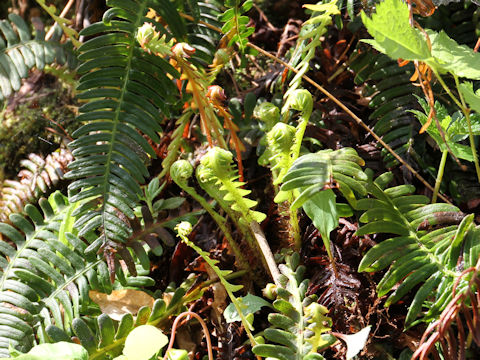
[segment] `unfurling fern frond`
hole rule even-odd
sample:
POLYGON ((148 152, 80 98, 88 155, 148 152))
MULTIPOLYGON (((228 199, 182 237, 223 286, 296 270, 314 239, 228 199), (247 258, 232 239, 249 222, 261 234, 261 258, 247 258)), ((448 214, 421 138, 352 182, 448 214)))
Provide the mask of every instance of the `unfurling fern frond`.
POLYGON ((45 32, 38 30, 34 39, 32 39, 30 28, 20 16, 13 13, 9 15, 10 22, 1 19, 0 23, 0 101, 6 99, 14 92, 19 90, 21 86, 21 80, 28 77, 29 70, 35 67, 40 70, 43 70, 45 66, 56 62, 60 64, 64 64, 68 61, 73 65, 72 60, 67 58, 67 54, 59 43, 55 40, 45 41, 45 32))
POLYGON ((29 203, 25 208, 28 218, 14 213, 10 217, 11 225, 0 222, 0 235, 4 237, 0 244, 0 356, 8 356, 10 345, 24 352, 28 351, 34 343, 34 329, 37 330, 37 341, 46 343, 45 326, 54 325, 68 334, 73 334, 70 327, 73 319, 80 316, 81 311, 85 310, 89 302, 88 293, 89 289, 96 289, 109 293, 112 288, 109 277, 107 266, 103 260, 94 255, 85 256, 83 252, 87 245, 75 236, 69 233, 63 239, 59 235, 60 229, 64 228, 71 205, 67 205, 63 196, 58 192, 51 195, 49 200, 41 199, 39 203, 43 214, 34 206, 29 203))
POLYGON ((233 155, 229 151, 216 147, 209 150, 207 154, 202 158, 201 162, 202 168, 197 174, 206 181, 213 180, 219 185, 219 189, 226 192, 224 200, 231 204, 231 208, 236 211, 241 215, 241 219, 245 224, 249 224, 253 221, 260 223, 266 218, 266 215, 260 212, 251 209, 258 203, 245 197, 245 196, 252 192, 241 188, 244 183, 237 180, 239 176, 237 171, 232 164, 233 160, 233 155))
MULTIPOLYGON (((113 7, 104 14, 103 21, 92 25, 82 31, 81 35, 96 36, 81 46, 79 59, 82 63, 78 69, 82 76, 78 89, 80 98, 89 101, 79 109, 82 113, 76 120, 86 123, 72 135, 77 139, 70 144, 75 160, 70 166, 71 170, 66 176, 75 180, 68 188, 74 193, 71 202, 89 199, 88 205, 78 208, 76 226, 80 229, 79 236, 95 229, 101 229, 101 234, 95 242, 89 246, 88 251, 95 251, 110 241, 123 242, 132 233, 128 221, 134 217, 133 210, 138 203, 141 190, 138 184, 143 182, 148 173, 145 163, 148 156, 155 157, 155 153, 145 136, 158 143, 162 113, 168 113, 167 103, 175 101, 176 88, 167 75, 178 77, 178 72, 163 58, 144 51, 136 41, 137 29, 147 21, 155 21, 144 17, 150 7, 161 14, 173 7, 169 1, 129 0, 109 2, 113 7)), ((185 32, 184 25, 174 8, 174 13, 165 20, 171 22, 170 31, 178 38, 182 38, 185 32)))
MULTIPOLYGON (((386 306, 398 301, 416 286, 420 286, 409 309, 405 322, 407 327, 413 325, 424 308, 423 321, 430 321, 436 318, 452 299, 452 288, 461 275, 463 269, 474 267, 480 254, 478 243, 478 229, 473 223, 473 215, 464 216, 454 205, 444 204, 429 204, 429 199, 422 195, 411 195, 415 189, 412 185, 402 185, 383 190, 393 177, 392 173, 385 173, 374 181, 367 184, 367 191, 375 197, 357 201, 357 208, 366 211, 360 218, 361 222, 368 223, 358 229, 357 236, 376 233, 385 233, 397 235, 376 245, 366 253, 359 266, 359 271, 378 271, 389 268, 377 287, 379 297, 391 293, 386 302, 386 306)), ((468 276, 458 282, 457 293, 468 290, 468 276)))
POLYGON ((307 73, 310 68, 310 61, 314 58, 316 49, 320 46, 322 37, 326 32, 328 27, 332 22, 332 16, 340 13, 335 1, 330 1, 332 2, 316 5, 306 5, 307 8, 313 11, 311 18, 303 24, 298 38, 297 46, 294 51, 291 58, 290 63, 297 71, 297 72, 289 84, 289 87, 284 96, 286 100, 294 90, 295 91, 300 86, 303 76, 307 73))
POLYGON ((57 184, 63 177, 68 164, 72 161, 73 157, 69 151, 60 148, 59 150, 50 154, 44 159, 35 154, 30 154, 28 160, 23 160, 19 163, 25 168, 18 173, 19 180, 5 180, 0 187, 0 222, 7 222, 9 214, 16 213, 21 213, 26 203, 32 202, 38 199, 40 195, 45 194, 49 189, 57 184))
POLYGON ((265 338, 273 344, 258 344, 252 349, 255 354, 269 359, 290 360, 319 360, 324 359, 317 351, 330 345, 336 340, 332 335, 324 334, 329 330, 332 323, 331 319, 326 316, 328 310, 316 302, 316 295, 306 296, 309 280, 303 278, 305 271, 305 267, 299 264, 299 256, 297 252, 286 258, 286 263, 279 266, 281 273, 279 279, 280 285, 276 287, 277 298, 273 303, 273 307, 279 312, 269 314, 268 319, 272 326, 263 331, 265 338))

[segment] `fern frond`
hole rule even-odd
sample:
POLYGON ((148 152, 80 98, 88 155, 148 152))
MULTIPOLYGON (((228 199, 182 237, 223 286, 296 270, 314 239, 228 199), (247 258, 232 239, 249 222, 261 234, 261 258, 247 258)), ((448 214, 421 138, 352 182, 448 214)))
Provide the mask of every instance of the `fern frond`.
POLYGON ((243 52, 248 41, 248 37, 255 31, 255 28, 246 26, 249 21, 249 17, 242 15, 250 10, 253 5, 253 0, 247 0, 241 4, 241 0, 228 0, 224 2, 227 9, 221 16, 220 20, 225 23, 222 27, 222 31, 229 40, 228 44, 230 47, 233 43, 237 43, 241 51, 243 52))
POLYGON ((20 16, 13 13, 8 16, 10 21, 0 20, 0 101, 7 98, 14 92, 18 91, 21 86, 21 80, 28 77, 29 70, 35 67, 40 70, 44 69, 45 65, 49 65, 56 62, 62 65, 67 61, 67 54, 57 40, 46 41, 44 32, 37 30, 35 38, 32 38, 30 28, 20 16))
MULTIPOLYGON (((335 0, 328 3, 319 5, 309 5, 314 11, 310 19, 303 24, 299 36, 296 47, 291 57, 290 64, 292 66, 298 71, 290 82, 288 89, 284 95, 284 99, 288 98, 292 92, 296 90, 301 84, 302 76, 306 74, 310 68, 310 62, 315 55, 315 51, 321 44, 321 38, 326 32, 328 27, 332 22, 332 16, 340 13, 335 0)), ((285 111, 282 108, 282 113, 285 111)))
POLYGON ((340 191, 353 207, 356 208, 356 197, 363 197, 367 194, 364 184, 367 178, 359 165, 364 165, 364 161, 357 155, 356 151, 350 148, 343 148, 335 151, 329 150, 322 150, 316 153, 304 155, 299 158, 294 162, 285 176, 281 187, 281 191, 288 191, 299 189, 300 194, 291 206, 294 209, 298 209, 315 194, 319 191, 331 187, 333 179, 338 183, 340 191))
POLYGON ((299 264, 299 256, 297 252, 286 258, 286 263, 279 266, 281 273, 279 280, 281 285, 276 287, 277 299, 272 303, 277 312, 269 314, 268 319, 272 326, 263 331, 265 338, 275 344, 261 344, 253 347, 253 352, 257 355, 270 359, 289 360, 299 360, 303 359, 314 360, 320 360, 325 359, 316 351, 332 344, 335 340, 333 336, 325 334, 333 322, 326 316, 328 310, 316 302, 316 295, 306 296, 309 280, 303 278, 305 271, 305 267, 299 264))
POLYGON ((69 213, 71 205, 67 205, 66 200, 60 193, 56 192, 50 196, 49 200, 41 199, 39 203, 43 214, 34 206, 29 204, 24 208, 29 218, 13 213, 10 218, 11 224, 0 223, 0 232, 6 239, 0 242, 0 263, 1 267, 0 286, 0 355, 5 356, 9 355, 8 348, 10 344, 21 351, 26 352, 31 348, 35 341, 46 342, 45 327, 52 324, 63 330, 66 334, 71 334, 71 324, 73 319, 79 316, 89 303, 88 293, 89 289, 97 289, 107 293, 112 290, 106 263, 95 255, 84 256, 83 252, 88 245, 69 232, 63 240, 59 235, 60 229, 64 228, 65 217, 69 213), (34 329, 37 329, 37 341, 34 336, 34 329))
MULTIPOLYGON (((436 318, 449 302, 454 284, 461 275, 461 269, 474 266, 480 253, 473 240, 478 232, 473 223, 473 215, 464 216, 455 206, 447 204, 428 204, 430 199, 422 195, 411 195, 415 189, 412 185, 402 185, 383 190, 392 178, 390 172, 367 185, 367 191, 375 197, 357 201, 357 208, 365 211, 359 221, 366 223, 356 231, 358 236, 376 233, 387 233, 397 235, 376 245, 366 253, 359 266, 359 271, 378 271, 389 268, 377 287, 379 297, 391 293, 386 302, 386 306, 398 301, 416 286, 422 284, 417 291, 406 318, 406 327, 414 324, 423 307, 429 306, 422 319, 426 322, 436 318), (394 290, 395 284, 401 284, 394 290)), ((464 291, 466 282, 462 279, 456 291, 464 291)))
MULTIPOLYGON (((419 94, 420 89, 411 83, 410 78, 415 70, 412 64, 401 67, 387 56, 383 54, 373 54, 367 51, 363 52, 359 48, 352 54, 351 59, 355 59, 349 66, 356 72, 355 84, 365 84, 363 95, 372 97, 368 105, 373 111, 368 118, 373 124, 373 130, 400 156, 404 158, 413 153, 413 143, 418 132, 418 126, 414 116, 408 111, 417 107, 417 101, 414 94, 419 94)), ((382 149, 382 157, 387 168, 395 166, 399 163, 386 149, 382 149)))
POLYGON ((229 151, 216 147, 209 150, 207 154, 201 159, 202 171, 197 173, 197 176, 204 178, 203 182, 211 180, 215 180, 219 187, 220 191, 225 191, 226 193, 224 200, 230 203, 231 208, 241 214, 243 221, 249 225, 252 221, 261 222, 266 218, 266 214, 251 209, 258 203, 245 197, 252 192, 241 188, 244 183, 237 181, 238 177, 238 173, 232 164, 233 156, 229 151))
MULTIPOLYGON (((167 103, 172 102, 177 92, 173 83, 167 76, 179 77, 178 73, 165 59, 143 51, 136 40, 137 29, 146 21, 154 21, 145 17, 149 6, 161 14, 172 7, 169 1, 151 2, 147 0, 121 1, 109 1, 113 7, 104 14, 103 22, 93 24, 80 33, 85 36, 98 35, 81 46, 79 59, 82 63, 78 70, 83 76, 80 81, 78 98, 90 101, 79 109, 83 113, 77 117, 77 121, 88 122, 73 134, 76 139, 70 144, 75 160, 70 166, 71 170, 66 176, 76 180, 68 188, 75 193, 70 200, 75 202, 88 198, 94 201, 78 209, 76 226, 80 229, 79 236, 95 229, 101 229, 101 234, 94 243, 89 246, 88 251, 95 251, 109 241, 122 242, 132 234, 127 219, 134 219, 133 209, 137 205, 141 192, 140 185, 148 174, 145 164, 146 158, 157 156, 143 134, 155 142, 159 142, 161 112, 168 114, 167 103), (118 213, 124 214, 124 219, 119 219, 118 213)), ((176 23, 170 29, 182 36, 183 22, 177 22, 178 13, 169 20, 176 23)))
POLYGON ((0 188, 0 222, 7 222, 10 214, 15 213, 21 213, 25 205, 36 200, 59 182, 63 177, 67 167, 73 158, 70 152, 64 149, 60 149, 50 154, 44 159, 35 154, 30 154, 27 160, 23 160, 19 163, 25 168, 18 173, 19 180, 5 180, 0 188))

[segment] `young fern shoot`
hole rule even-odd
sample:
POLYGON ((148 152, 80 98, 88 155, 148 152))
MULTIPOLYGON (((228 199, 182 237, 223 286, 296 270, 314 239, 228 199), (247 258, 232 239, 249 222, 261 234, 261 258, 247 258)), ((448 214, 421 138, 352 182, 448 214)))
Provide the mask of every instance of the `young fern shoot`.
POLYGON ((208 151, 201 161, 202 168, 202 172, 198 174, 204 181, 214 181, 220 191, 227 192, 223 199, 228 203, 233 210, 239 213, 240 217, 239 222, 245 226, 248 226, 254 237, 262 254, 262 261, 275 282, 279 274, 272 252, 258 223, 262 222, 266 217, 266 215, 252 209, 258 202, 244 197, 252 191, 240 188, 246 183, 237 180, 239 176, 237 171, 232 164, 234 154, 221 148, 215 147, 208 151))
POLYGON ((249 269, 249 265, 236 243, 233 239, 231 233, 227 227, 225 218, 218 214, 208 202, 200 195, 196 192, 194 188, 188 185, 188 179, 193 175, 193 167, 187 160, 178 160, 171 166, 170 175, 173 181, 180 187, 197 201, 207 211, 217 224, 224 235, 231 249, 239 263, 241 268, 247 270, 249 269))

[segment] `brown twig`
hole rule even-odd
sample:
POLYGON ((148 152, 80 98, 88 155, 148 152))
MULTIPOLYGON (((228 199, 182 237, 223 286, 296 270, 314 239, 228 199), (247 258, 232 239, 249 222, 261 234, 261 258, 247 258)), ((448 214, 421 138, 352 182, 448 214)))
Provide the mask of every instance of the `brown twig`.
POLYGON ((168 360, 168 353, 173 347, 176 331, 179 325, 179 321, 184 317, 191 316, 197 319, 202 327, 206 340, 207 344, 208 360, 214 360, 213 356, 211 340, 209 331, 207 326, 201 317, 196 313, 191 311, 187 311, 178 315, 175 320, 172 326, 172 331, 168 347, 165 352, 165 356, 164 356, 163 360, 168 360))
MULTIPOLYGON (((60 14, 59 17, 65 17, 65 16, 68 12, 72 6, 74 4, 75 0, 69 0, 64 8, 60 14)), ((56 23, 57 24, 56 21, 52 27, 51 27, 46 35, 45 40, 50 40, 50 39, 53 35, 55 27, 56 23)))

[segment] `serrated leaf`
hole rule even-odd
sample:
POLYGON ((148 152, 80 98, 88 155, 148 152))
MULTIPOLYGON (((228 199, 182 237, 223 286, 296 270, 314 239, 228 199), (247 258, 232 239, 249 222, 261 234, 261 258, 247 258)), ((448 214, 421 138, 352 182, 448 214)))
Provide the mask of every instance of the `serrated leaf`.
POLYGON ((400 58, 406 60, 425 60, 431 57, 427 43, 420 31, 411 27, 409 23, 409 12, 407 4, 400 0, 386 0, 376 6, 376 11, 370 19, 363 11, 361 14, 362 20, 368 31, 375 40, 362 40, 372 45, 378 50, 394 59, 400 58))
POLYGON ((432 44, 431 52, 435 60, 434 64, 429 65, 436 68, 440 73, 450 73, 459 77, 463 77, 476 80, 480 79, 480 54, 474 52, 472 49, 465 45, 460 45, 454 40, 449 37, 443 30, 439 34, 430 30, 426 30, 432 44))

